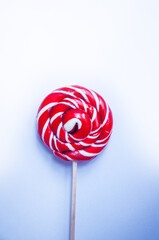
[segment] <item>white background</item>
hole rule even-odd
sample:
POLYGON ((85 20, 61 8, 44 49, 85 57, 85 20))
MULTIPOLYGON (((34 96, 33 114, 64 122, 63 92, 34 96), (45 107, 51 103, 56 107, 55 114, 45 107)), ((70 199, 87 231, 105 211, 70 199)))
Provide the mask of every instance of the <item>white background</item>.
POLYGON ((66 85, 77 84, 93 89, 102 95, 112 108, 114 119, 114 127, 111 139, 106 149, 94 160, 87 163, 78 165, 77 190, 76 240, 137 240, 159 240, 159 234, 159 126, 159 96, 158 92, 159 70, 159 4, 157 0, 93 1, 89 0, 75 1, 16 1, 0 0, 0 106, 1 110, 0 127, 0 240, 65 240, 69 239, 70 198, 71 194, 71 164, 55 158, 52 154, 40 141, 36 129, 36 114, 39 106, 44 97, 53 90, 66 85))

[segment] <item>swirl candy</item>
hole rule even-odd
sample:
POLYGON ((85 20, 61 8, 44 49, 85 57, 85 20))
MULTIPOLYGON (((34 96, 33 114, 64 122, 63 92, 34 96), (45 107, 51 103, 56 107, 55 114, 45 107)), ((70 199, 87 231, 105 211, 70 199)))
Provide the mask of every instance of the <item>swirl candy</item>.
POLYGON ((38 132, 43 142, 58 156, 65 160, 89 160, 97 156, 103 149, 106 145, 110 137, 112 130, 113 121, 112 114, 110 107, 106 104, 103 98, 97 93, 84 87, 78 86, 72 85, 74 86, 65 87, 55 90, 44 99, 39 108, 37 117, 38 121, 38 132))

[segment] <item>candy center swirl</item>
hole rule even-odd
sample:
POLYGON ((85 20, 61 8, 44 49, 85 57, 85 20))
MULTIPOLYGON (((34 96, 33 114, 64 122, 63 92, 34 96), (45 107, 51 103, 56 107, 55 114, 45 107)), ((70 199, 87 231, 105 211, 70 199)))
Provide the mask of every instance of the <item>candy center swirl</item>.
POLYGON ((82 124, 80 120, 76 118, 71 118, 73 119, 67 120, 69 121, 64 124, 64 128, 67 132, 71 134, 75 133, 81 128, 82 124))
POLYGON ((64 113, 64 115, 62 119, 64 129, 67 131, 74 140, 79 141, 83 140, 90 134, 91 128, 92 126, 91 121, 87 113, 86 113, 82 110, 74 109, 76 110, 73 109, 66 111, 66 113, 64 113))

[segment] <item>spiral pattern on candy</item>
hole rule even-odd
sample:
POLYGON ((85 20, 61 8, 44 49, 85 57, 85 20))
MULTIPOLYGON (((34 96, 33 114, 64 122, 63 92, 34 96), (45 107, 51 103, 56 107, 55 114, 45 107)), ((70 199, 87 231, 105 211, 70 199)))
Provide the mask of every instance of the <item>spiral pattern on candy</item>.
POLYGON ((39 108, 37 117, 38 123, 38 132, 42 140, 54 153, 56 155, 66 160, 89 160, 97 156, 103 149, 106 145, 110 137, 112 131, 113 119, 111 110, 104 100, 99 94, 92 90, 80 86, 72 85, 74 86, 65 87, 55 90, 44 99, 39 108))

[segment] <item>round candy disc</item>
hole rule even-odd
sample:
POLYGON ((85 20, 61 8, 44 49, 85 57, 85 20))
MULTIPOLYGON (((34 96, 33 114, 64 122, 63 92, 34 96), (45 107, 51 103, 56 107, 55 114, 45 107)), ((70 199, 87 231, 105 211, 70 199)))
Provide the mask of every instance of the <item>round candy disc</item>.
POLYGON ((55 90, 46 97, 41 104, 39 108, 37 117, 38 123, 38 132, 43 142, 58 156, 65 160, 89 160, 97 156, 103 149, 106 145, 110 137, 112 131, 113 119, 111 110, 104 100, 99 94, 92 90, 80 86, 72 85, 74 86, 65 87, 55 90))

